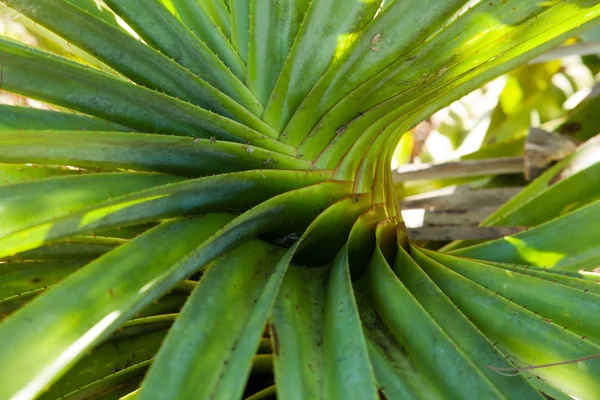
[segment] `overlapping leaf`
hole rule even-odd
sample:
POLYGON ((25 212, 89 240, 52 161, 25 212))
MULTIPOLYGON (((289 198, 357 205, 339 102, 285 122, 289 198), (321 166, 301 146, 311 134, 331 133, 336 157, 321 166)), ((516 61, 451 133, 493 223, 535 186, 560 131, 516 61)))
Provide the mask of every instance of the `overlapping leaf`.
MULTIPOLYGON (((445 104, 590 25, 600 11, 597 0, 533 2, 510 1, 362 1, 162 0, 142 1, 1 0, 5 4, 78 47, 57 53, 98 62, 93 68, 4 38, 0 39, 0 82, 2 89, 60 107, 60 113, 0 105, 0 313, 6 317, 0 326, 0 398, 226 398, 377 398, 378 391, 389 398, 542 398, 540 392, 591 398, 598 389, 598 360, 583 360, 598 351, 597 323, 584 318, 598 309, 598 284, 576 270, 597 268, 597 191, 585 192, 598 164, 573 167, 595 155, 594 140, 552 169, 499 212, 498 222, 545 224, 514 236, 444 254, 407 246, 389 167, 395 146, 404 131, 445 104), (540 372, 543 382, 523 376, 509 378, 492 369, 537 362, 559 362, 582 359, 540 372)), ((56 36, 47 35, 48 43, 65 48, 56 36)))

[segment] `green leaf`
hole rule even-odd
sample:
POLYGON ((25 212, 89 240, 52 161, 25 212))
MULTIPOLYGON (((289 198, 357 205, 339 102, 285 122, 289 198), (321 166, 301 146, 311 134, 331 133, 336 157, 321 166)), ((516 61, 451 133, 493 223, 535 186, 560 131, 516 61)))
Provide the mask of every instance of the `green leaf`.
MULTIPOLYGON (((600 135, 581 145, 575 152, 554 165, 537 178, 516 195, 481 222, 482 226, 535 226, 571 212, 600 198, 600 186, 594 178, 600 169, 600 155, 598 151, 600 144, 600 135)), ((475 241, 456 241, 447 245, 442 249, 449 251, 475 244, 475 241)))
MULTIPOLYGON (((492 292, 461 276, 433 260, 417 252, 413 252, 413 256, 429 276, 456 305, 489 339, 497 343, 499 348, 505 352, 516 356, 518 360, 530 364, 543 364, 570 361, 600 353, 600 347, 580 337, 547 319, 492 292)), ((535 374, 570 395, 581 398, 592 397, 599 391, 600 359, 584 361, 537 369, 535 374)))
POLYGON ((229 12, 224 0, 199 0, 200 5, 212 19, 220 28, 227 37, 231 37, 231 22, 229 12))
POLYGON ((543 224, 534 228, 514 235, 477 245, 448 252, 454 255, 484 260, 538 266, 538 267, 571 270, 588 270, 596 268, 600 259, 600 254, 597 244, 599 235, 596 222, 597 216, 600 211, 600 201, 596 201, 571 213, 543 224))
MULTIPOLYGON (((454 341, 476 366, 494 385, 507 399, 521 398, 542 399, 542 397, 523 376, 507 377, 487 368, 491 365, 498 367, 509 368, 513 366, 506 360, 506 354, 502 353, 467 318, 411 258, 405 250, 399 246, 398 251, 398 256, 394 270, 415 297, 442 328, 454 341)), ((413 247, 414 251, 420 251, 413 247)))
MULTIPOLYGON (((192 220, 197 224, 187 228, 184 221, 168 223, 153 229, 125 245, 90 264, 78 274, 74 275, 56 289, 37 299, 3 325, 7 336, 19 330, 19 324, 29 324, 31 314, 43 313, 49 303, 54 304, 53 296, 61 297, 62 290, 68 290, 72 302, 81 297, 74 289, 87 290, 86 279, 95 282, 93 294, 86 290, 87 296, 96 295, 95 301, 102 297, 108 301, 98 305, 98 313, 94 314, 90 309, 86 310, 88 319, 96 320, 94 333, 81 351, 106 332, 114 329, 119 323, 183 279, 241 243, 262 233, 295 230, 300 231, 317 216, 321 208, 347 194, 347 184, 332 182, 328 184, 319 184, 278 196, 247 212, 230 223, 193 251, 188 247, 190 241, 197 243, 200 232, 213 229, 216 222, 223 224, 223 215, 215 215, 212 224, 201 218, 192 220), (137 279, 124 283, 125 279, 117 274, 106 277, 105 286, 99 284, 98 270, 105 269, 103 263, 120 264, 120 273, 135 274, 137 279), (167 247, 173 257, 178 256, 177 260, 164 256, 156 261, 155 252, 165 252, 167 247), (185 237, 177 247, 162 238, 166 235, 176 241, 185 237), (142 255, 137 246, 148 247, 155 251, 142 255), (144 264, 145 274, 136 274, 135 270, 144 264), (149 259, 155 260, 155 268, 148 267, 149 259), (141 288, 146 288, 144 296, 136 295, 141 288), (183 247, 187 249, 187 254, 175 253, 183 247), (140 257, 128 257, 129 250, 140 257), (189 237, 189 228, 197 233, 189 237), (162 269, 159 276, 150 276, 158 273, 157 268, 162 269), (307 198, 312 198, 314 203, 308 203, 307 198), (160 241, 160 247, 153 241, 160 241), (178 228, 183 230, 179 235, 178 228)), ((71 339, 84 333, 87 326, 78 325, 74 328, 61 322, 60 316, 64 313, 84 312, 85 307, 78 308, 82 303, 62 307, 52 318, 52 323, 45 322, 59 330, 51 346, 53 351, 61 352, 61 345, 70 346, 71 339), (60 329, 51 324, 60 324, 60 329)), ((32 388, 22 381, 16 383, 16 387, 26 386, 34 393, 42 389, 45 384, 66 368, 73 359, 69 358, 45 373, 42 380, 36 380, 31 374, 24 379, 34 379, 32 388)), ((51 352, 48 356, 49 363, 58 354, 51 352)), ((2 330, 0 326, 0 340, 3 340, 2 330)), ((47 340, 54 339, 51 334, 47 340)), ((31 361, 24 359, 25 364, 31 361)))
POLYGON ((424 383, 422 377, 399 362, 399 359, 408 365, 408 362, 405 355, 400 355, 400 351, 395 351, 389 346, 385 348, 385 355, 372 341, 368 340, 367 344, 369 349, 370 359, 378 382, 383 392, 387 398, 418 399, 442 399, 441 395, 435 392, 433 386, 428 381, 429 387, 424 383), (410 387, 417 386, 417 388, 410 387))
MULTIPOLYGON (((277 390, 280 395, 289 398, 319 397, 336 398, 367 398, 375 396, 373 374, 368 361, 368 354, 361 330, 350 281, 347 247, 344 246, 337 255, 332 268, 316 270, 293 268, 285 280, 271 320, 271 333, 274 343, 277 390), (315 302, 302 302, 305 290, 309 290, 309 296, 315 302), (343 326, 343 336, 336 330, 343 326), (299 319, 305 324, 298 323, 299 319)), ((338 237, 340 241, 347 237, 354 222, 370 202, 369 196, 356 196, 335 203, 316 218, 297 244, 299 261, 306 260, 311 252, 325 252, 326 256, 316 256, 323 263, 332 259, 327 256, 333 250, 337 250, 343 243, 328 243, 330 248, 326 250, 320 243, 327 237, 338 237), (334 236, 329 228, 337 230, 334 236)))
POLYGON ((276 387, 277 386, 273 385, 256 393, 251 396, 246 398, 246 400, 265 400, 272 399, 274 395, 275 397, 276 391, 276 387))
POLYGON ((325 370, 324 379, 324 394, 326 399, 373 399, 377 398, 373 369, 369 359, 366 342, 364 338, 350 279, 347 247, 343 247, 332 265, 331 272, 327 285, 324 311, 323 344, 325 370))
MULTIPOLYGON (((241 394, 244 388, 240 381, 240 377, 247 373, 247 360, 252 354, 256 352, 256 341, 264 331, 265 323, 274 301, 290 262, 293 250, 289 250, 277 265, 275 270, 269 279, 261 296, 257 301, 256 310, 252 315, 243 334, 243 339, 239 342, 230 360, 231 364, 222 379, 217 390, 216 397, 227 399, 234 397, 241 394)), ((258 354, 252 358, 252 369, 251 374, 267 375, 272 375, 273 371, 273 355, 269 354, 263 355, 258 354)))
MULTIPOLYGON (((126 395, 138 388, 144 373, 146 372, 151 360, 147 360, 128 367, 113 374, 104 376, 95 381, 85 385, 74 391, 58 398, 61 400, 86 400, 90 398, 101 400, 106 400, 121 399, 123 395, 126 395)), ((43 400, 57 399, 49 396, 55 396, 54 391, 49 391, 49 395, 44 394, 39 398, 43 400)), ((123 365, 127 364, 124 361, 123 365)))
POLYGON ((506 203, 483 222, 484 225, 528 226, 534 226, 573 211, 600 198, 600 182, 595 178, 600 170, 600 135, 581 145, 574 153, 556 164, 530 184, 510 201, 506 203))
POLYGON ((140 335, 134 335, 119 339, 107 341, 93 350, 76 363, 74 367, 58 381, 46 392, 39 397, 41 400, 66 399, 71 400, 93 398, 112 388, 133 381, 138 385, 164 339, 166 332, 165 328, 140 335))
POLYGON ((244 63, 247 63, 248 59, 249 34, 250 28, 250 3, 246 0, 230 0, 231 24, 231 41, 244 63))
POLYGON ((325 376, 324 363, 324 354, 320 347, 323 345, 323 317, 325 302, 324 288, 327 270, 323 268, 309 268, 291 267, 288 271, 280 291, 272 313, 270 328, 275 359, 275 378, 278 395, 283 398, 290 399, 322 398, 323 382, 325 376))
POLYGON ((367 279, 373 308, 390 331, 403 346, 419 372, 425 374, 447 396, 455 398, 484 398, 488 399, 505 398, 492 383, 473 363, 409 291, 394 274, 389 265, 385 255, 385 236, 394 235, 395 227, 390 224, 378 229, 378 245, 369 267, 367 279), (457 385, 458 380, 461 384, 457 385))
POLYGON ((250 12, 250 26, 247 85, 261 103, 266 105, 294 41, 309 4, 309 0, 297 0, 295 1, 255 1, 251 3, 250 12))
MULTIPOLYGON (((410 120, 410 113, 416 113, 415 121, 420 121, 444 105, 477 87, 488 80, 509 69, 511 65, 517 65, 537 55, 557 37, 556 45, 574 33, 566 33, 600 14, 600 6, 593 1, 584 0, 566 3, 554 0, 550 4, 528 3, 513 0, 506 2, 493 2, 492 7, 486 2, 480 2, 410 52, 361 87, 342 99, 331 109, 320 104, 323 94, 313 89, 314 97, 309 105, 307 98, 286 129, 301 140, 311 128, 311 133, 302 144, 307 148, 323 148, 338 134, 352 132, 349 127, 352 121, 371 124, 387 114, 391 120, 397 119, 410 120), (498 20, 504 21, 499 27, 498 20), (496 45, 488 46, 495 41, 496 45)), ((338 93, 327 81, 323 85, 338 93)), ((301 147, 297 153, 306 155, 307 151, 301 147)))
MULTIPOLYGON (((107 72, 121 77, 123 76, 107 65, 98 60, 92 55, 77 47, 61 37, 23 15, 16 12, 0 2, 0 9, 4 13, 9 15, 13 21, 23 26, 28 34, 35 38, 36 43, 36 47, 62 56, 81 63, 95 69, 107 72)), ((118 24, 116 16, 105 7, 100 10, 94 0, 84 0, 85 4, 73 4, 76 0, 68 0, 74 5, 86 10, 114 27, 123 31, 129 35, 130 33, 118 24)), ((16 34, 9 34, 8 36, 18 40, 23 40, 23 36, 20 33, 16 34)))
MULTIPOLYGON (((170 328, 178 317, 180 313, 158 313, 152 316, 137 317, 122 324, 118 331, 112 334, 109 340, 112 341, 148 333, 158 330, 162 330, 166 328, 170 328)), ((174 297, 179 294, 185 294, 189 295, 192 290, 197 286, 198 282, 189 280, 184 280, 177 285, 174 290, 163 297, 163 299, 172 296, 174 297)))
POLYGON ((386 219, 386 208, 380 205, 372 208, 358 218, 353 226, 348 238, 349 268, 353 280, 358 279, 366 270, 376 245, 376 239, 375 234, 378 223, 386 219))
POLYGON ((131 389, 133 390, 128 391, 126 395, 122 397, 120 397, 120 399, 125 400, 135 400, 139 394, 139 390, 137 386, 136 384, 136 386, 131 389))
POLYGON ((360 85, 396 61, 410 64, 408 53, 435 30, 441 22, 445 20, 463 4, 463 0, 449 0, 439 1, 430 0, 419 2, 395 1, 387 4, 383 11, 366 27, 362 35, 350 48, 343 52, 340 60, 325 73, 295 113, 285 131, 287 142, 297 145, 313 128, 319 119, 329 110, 360 85), (423 22, 416 24, 398 24, 399 19, 410 21, 418 20, 423 22))
POLYGON ((597 294, 600 294, 600 287, 597 274, 580 271, 575 272, 569 271, 540 268, 527 265, 508 264, 502 263, 477 260, 480 262, 510 271, 538 278, 585 291, 597 294))
POLYGON ((229 33, 225 33, 223 26, 219 26, 220 20, 215 21, 210 14, 210 9, 205 7, 210 0, 204 0, 200 1, 194 0, 159 0, 167 5, 183 24, 197 37, 207 45, 232 71, 239 78, 243 80, 246 75, 246 66, 228 39, 229 33))
POLYGON ((350 182, 327 181, 287 192, 274 197, 245 212, 217 233, 202 246, 201 260, 210 261, 243 242, 264 234, 277 234, 281 235, 298 234, 309 234, 313 223, 317 223, 322 210, 349 196, 351 188, 350 182))
POLYGON ((89 116, 46 110, 24 107, 4 105, 0 105, 0 113, 3 117, 0 123, 0 130, 65 130, 96 131, 129 131, 128 128, 103 120, 89 116))
POLYGON ((206 139, 132 133, 64 131, 25 131, 7 130, 0 132, 0 162, 15 163, 28 162, 61 165, 65 164, 85 168, 118 169, 159 172, 187 176, 198 176, 230 172, 271 168, 301 170, 306 169, 310 164, 306 161, 265 150, 260 147, 206 139))
POLYGON ((42 288, 28 292, 25 292, 15 296, 4 299, 0 301, 0 322, 17 310, 22 307, 28 303, 37 296, 44 292, 47 289, 43 288, 42 288))
POLYGON ((37 298, 0 325, 0 343, 12 343, 10 350, 0 353, 0 373, 5 379, 5 384, 0 387, 0 397, 9 398, 15 396, 31 398, 40 393, 95 344, 117 329, 119 325, 184 278, 187 273, 180 270, 177 263, 230 218, 223 215, 213 215, 201 218, 178 220, 161 225, 127 244, 87 265, 52 290, 37 298), (106 269, 115 266, 110 274, 106 274, 106 269), (44 332, 43 338, 37 334, 40 330, 44 332))
MULTIPOLYGON (((113 9, 151 46, 172 59, 222 92, 238 102, 254 114, 260 116, 264 110, 262 106, 240 79, 233 74, 228 68, 209 48, 184 26, 157 0, 144 1, 116 0, 109 0, 105 2, 113 9)), ((212 0, 213 6, 216 11, 220 10, 217 0, 212 0)), ((227 22, 230 16, 226 12, 227 22)), ((206 4, 210 0, 205 0, 206 4)))
POLYGON ((145 305, 171 288, 178 282, 241 243, 263 233, 294 229, 301 231, 318 215, 320 209, 347 195, 348 184, 331 182, 311 186, 281 195, 263 203, 229 223, 209 238, 218 226, 225 224, 231 217, 221 214, 210 215, 203 218, 176 220, 159 226, 100 258, 69 278, 55 289, 36 299, 25 308, 9 318, 0 328, 0 342, 7 340, 14 344, 10 351, 0 355, 1 364, 15 366, 17 354, 21 355, 19 362, 28 365, 34 356, 38 365, 16 379, 11 379, 12 384, 0 390, 0 394, 32 396, 41 391, 76 360, 80 354, 145 305), (36 331, 27 327, 33 323, 45 330, 45 340, 36 342, 38 348, 29 347, 29 356, 23 354, 23 346, 31 341, 36 331), (119 265, 118 274, 102 275, 107 265, 119 265), (24 330, 30 331, 31 335, 14 336, 24 330), (57 359, 64 351, 75 348, 66 355, 57 359), (202 245, 198 246, 203 238, 208 238, 202 245), (78 339, 83 335, 85 342, 78 339), (47 307, 54 307, 50 313, 47 307))
POLYGON ((176 182, 181 179, 166 175, 139 173, 116 173, 112 174, 94 174, 51 178, 38 181, 7 186, 0 188, 0 217, 3 221, 0 231, 0 236, 6 236, 23 229, 56 219, 103 202, 103 201, 137 191, 156 187, 170 183, 176 182))
POLYGON ((115 28, 64 0, 3 0, 4 3, 73 43, 137 83, 214 111, 232 109, 233 102, 218 91, 175 62, 157 52, 119 29, 115 28))
MULTIPOLYGON (((0 37, 0 49, 3 55, 3 89, 59 105, 143 131, 209 138, 213 136, 217 138, 232 141, 261 143, 261 147, 285 153, 287 147, 246 126, 224 117, 144 87, 132 85, 128 82, 55 56, 32 49, 0 37)), ((266 126, 260 120, 232 101, 232 107, 222 108, 218 110, 228 117, 232 115, 228 110, 238 109, 233 114, 241 117, 240 121, 255 127, 266 126)), ((185 85, 190 89, 190 79, 185 78, 185 85)))
POLYGON ((169 334, 143 384, 139 399, 156 398, 186 399, 191 397, 206 398, 238 398, 242 392, 265 322, 270 303, 264 299, 275 296, 277 284, 269 295, 265 290, 270 281, 280 279, 291 257, 283 257, 283 251, 259 241, 252 241, 242 245, 213 262, 187 303, 169 334), (257 319, 263 322, 252 325, 252 320, 257 319), (232 378, 229 386, 224 383, 232 378), (274 269, 281 259, 278 270, 274 269), (178 360, 175 367, 173 360, 178 360), (242 355, 242 359, 234 362, 242 355))
POLYGON ((56 284, 71 273, 87 263, 87 260, 59 260, 55 261, 39 261, 11 262, 0 264, 0 275, 2 278, 0 285, 0 301, 4 301, 8 297, 19 295, 42 288, 56 284))
MULTIPOLYGON (((134 225, 153 221, 215 210, 236 210, 248 208, 279 194, 326 180, 330 174, 326 172, 268 171, 259 170, 242 173, 226 174, 186 181, 135 193, 102 203, 77 212, 65 210, 66 214, 61 218, 26 229, 27 222, 15 229, 15 234, 0 238, 0 258, 38 247, 46 243, 79 234, 89 233, 117 227, 134 225)), ((347 190, 348 184, 335 184, 329 185, 347 190)), ((34 215, 30 218, 38 218, 34 215)))
POLYGON ((590 315, 596 315, 600 310, 600 295, 576 288, 562 285, 551 281, 553 274, 545 273, 547 279, 542 279, 521 273, 488 266, 484 264, 440 253, 423 250, 425 254, 468 279, 518 304, 536 312, 568 330, 580 336, 586 336, 593 344, 600 345, 600 322, 594 318, 589 318, 590 315))
MULTIPOLYGON (((302 101, 324 73, 343 57, 360 35, 365 26, 369 24, 379 8, 381 0, 371 1, 356 1, 349 3, 345 0, 312 0, 300 29, 289 54, 282 52, 281 56, 288 57, 280 73, 276 67, 274 74, 278 72, 277 80, 269 99, 263 118, 268 124, 279 131, 283 130, 302 101)), ((280 26, 274 26, 278 33, 282 31, 280 26)), ((271 90, 272 86, 267 86, 265 90, 271 90)), ((259 70, 264 77, 265 72, 259 70)), ((255 26, 255 32, 259 29, 255 26)), ((285 7, 295 7, 289 5, 285 7)))
POLYGON ((372 197, 368 194, 363 194, 352 196, 341 200, 328 208, 316 219, 313 226, 307 230, 305 236, 303 236, 294 260, 302 265, 313 266, 325 265, 331 263, 338 255, 339 250, 344 246, 353 227, 356 220, 372 206, 372 197))
MULTIPOLYGON (((135 316, 136 319, 146 318, 150 318, 161 315, 178 313, 181 309, 187 300, 188 294, 174 292, 170 294, 169 293, 154 301, 140 310, 135 316)), ((116 336, 120 335, 119 330, 111 336, 116 336)), ((177 287, 173 290, 176 291, 177 287)))
POLYGON ((52 242, 37 248, 17 254, 11 257, 4 257, 3 260, 52 260, 87 259, 94 259, 102 255, 127 242, 127 240, 118 238, 89 236, 76 236, 60 241, 52 242))
POLYGON ((94 0, 64 0, 75 6, 87 12, 109 24, 116 28, 122 29, 124 31, 126 30, 120 26, 117 21, 116 17, 110 10, 98 3, 94 0))
MULTIPOLYGON (((358 308, 363 327, 371 362, 378 385, 387 398, 418 399, 433 399, 438 400, 443 398, 434 384, 424 375, 417 372, 414 367, 414 363, 409 359, 405 349, 387 329, 382 321, 372 307, 368 293, 367 275, 362 279, 356 282, 354 286, 358 308)), ((372 236, 375 237, 375 231, 372 236)))
POLYGON ((565 121, 558 127, 557 131, 564 134, 572 136, 579 140, 585 141, 600 133, 600 121, 598 121, 599 116, 596 111, 599 107, 600 101, 600 96, 596 94, 595 96, 588 97, 572 110, 568 114, 565 121))
POLYGON ((83 171, 56 166, 40 166, 33 164, 4 164, 0 163, 0 187, 10 185, 29 182, 46 178, 83 174, 83 171))

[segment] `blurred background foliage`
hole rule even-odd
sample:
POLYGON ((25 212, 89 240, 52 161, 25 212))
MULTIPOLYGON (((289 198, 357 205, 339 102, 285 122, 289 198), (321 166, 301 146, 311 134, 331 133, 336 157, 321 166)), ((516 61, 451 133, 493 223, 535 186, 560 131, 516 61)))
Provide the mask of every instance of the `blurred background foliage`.
MULTIPOLYGON (((501 142, 507 142, 524 137, 530 127, 541 127, 570 135, 583 142, 597 133, 594 126, 600 117, 597 96, 600 92, 598 84, 600 77, 600 48, 597 55, 573 55, 550 61, 534 61, 498 78, 434 114, 412 130, 412 139, 406 139, 397 152, 397 162, 442 162, 460 158, 465 155, 501 142), (564 124, 568 120, 578 120, 579 124, 564 124)), ((600 26, 580 37, 572 39, 567 45, 600 40, 600 26)))
MULTIPOLYGON (((600 25, 577 37, 573 38, 559 48, 490 82, 436 113, 415 127, 404 136, 396 151, 392 169, 408 163, 441 163, 450 161, 523 156, 525 139, 530 128, 536 127, 565 134, 577 142, 583 142, 600 133, 600 25)), ((401 195, 408 196, 448 186, 469 182, 476 187, 522 186, 526 183, 521 175, 503 175, 479 179, 465 178, 405 182, 397 187, 401 195)))

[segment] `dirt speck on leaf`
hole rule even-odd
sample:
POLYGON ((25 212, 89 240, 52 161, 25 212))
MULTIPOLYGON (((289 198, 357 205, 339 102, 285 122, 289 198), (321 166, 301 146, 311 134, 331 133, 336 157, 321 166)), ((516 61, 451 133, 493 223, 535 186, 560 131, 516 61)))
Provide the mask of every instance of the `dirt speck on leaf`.
POLYGON ((271 336, 272 338, 274 355, 277 357, 279 356, 279 341, 278 334, 274 325, 272 324, 270 325, 271 331, 271 336))

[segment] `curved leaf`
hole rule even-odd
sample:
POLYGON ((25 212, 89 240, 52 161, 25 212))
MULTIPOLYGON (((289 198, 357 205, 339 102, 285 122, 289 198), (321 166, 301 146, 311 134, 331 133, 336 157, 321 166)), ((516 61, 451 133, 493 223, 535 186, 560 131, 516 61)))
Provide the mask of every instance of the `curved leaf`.
POLYGON ((127 242, 125 239, 109 237, 83 236, 76 236, 61 241, 51 242, 43 246, 8 257, 5 257, 1 260, 15 260, 19 261, 36 260, 62 260, 85 259, 94 259, 102 255, 127 242))
POLYGON ((588 316, 598 314, 600 307, 600 297, 596 294, 555 283, 548 279, 543 279, 501 269, 487 266, 483 264, 439 253, 423 250, 429 257, 478 284, 499 295, 540 314, 572 332, 585 337, 596 345, 600 345, 600 322, 588 316))
POLYGON ((306 161, 263 149, 255 146, 205 139, 133 133, 62 131, 22 131, 7 130, 0 132, 0 162, 13 163, 28 162, 59 165, 67 164, 84 168, 123 169, 158 172, 187 176, 197 176, 257 169, 306 169, 310 164, 306 161))
POLYGON ((128 128, 100 119, 88 116, 47 110, 43 110, 26 107, 3 105, 0 105, 0 113, 2 116, 0 123, 0 130, 60 130, 103 131, 129 131, 128 128))
POLYGON ((324 384, 325 399, 373 399, 377 398, 373 369, 369 360, 366 342, 363 334, 350 279, 347 247, 343 247, 333 263, 327 287, 324 311, 323 344, 325 369, 324 384))
POLYGON ((322 115, 357 87, 395 61, 403 61, 409 58, 408 53, 434 31, 441 21, 445 20, 465 2, 464 0, 447 0, 441 1, 429 0, 416 3, 412 2, 396 1, 387 4, 383 11, 366 27, 363 33, 349 49, 341 54, 340 60, 324 74, 302 103, 303 107, 297 110, 286 129, 286 139, 289 143, 297 145, 310 131, 322 115), (398 24, 398 18, 422 22, 410 24, 398 24))
POLYGON ((7 380, 0 387, 1 398, 17 397, 30 398, 40 393, 91 347, 116 329, 120 324, 133 315, 145 305, 165 292, 181 280, 166 274, 174 265, 214 231, 227 222, 228 217, 220 214, 207 217, 169 222, 156 228, 90 264, 71 276, 60 285, 36 299, 0 325, 0 343, 12 343, 11 349, 0 354, 2 362, 1 375, 7 380), (105 273, 106 269, 118 264, 109 275, 105 273), (40 330, 44 331, 43 341, 36 333, 40 330), (20 364, 28 368, 17 368, 20 364))
MULTIPOLYGON (((213 136, 217 138, 231 141, 260 143, 261 147, 286 153, 286 146, 246 126, 221 116, 166 95, 84 67, 79 64, 0 38, 0 49, 3 55, 3 89, 69 108, 143 131, 209 138, 213 136)), ((240 119, 251 127, 265 126, 259 119, 249 114, 240 106, 235 106, 248 116, 240 119)), ((231 115, 226 109, 220 109, 224 115, 231 115)))
MULTIPOLYGON (((346 132, 351 121, 367 120, 369 125, 390 112, 392 119, 402 118, 409 121, 410 111, 417 114, 416 121, 420 121, 447 103, 446 94, 454 99, 478 86, 500 73, 507 70, 512 62, 521 62, 533 57, 554 39, 586 22, 591 21, 600 13, 600 7, 594 1, 564 2, 553 0, 550 4, 528 3, 513 0, 506 2, 480 2, 407 54, 385 70, 342 99, 322 118, 325 108, 318 107, 318 113, 313 105, 304 104, 297 116, 300 126, 291 123, 286 129, 298 136, 312 129, 304 144, 322 148, 344 127, 346 132), (305 126, 310 121, 316 122, 316 118, 321 119, 317 125, 305 126), (524 54, 524 59, 517 59, 524 54)), ((315 93, 314 102, 321 100, 323 95, 315 93)), ((566 38, 559 38, 558 44, 566 38)))
MULTIPOLYGON (((397 259, 394 270, 415 297, 442 328, 456 343, 477 367, 507 399, 523 398, 542 399, 542 395, 533 388, 529 382, 522 376, 509 376, 501 375, 487 367, 491 366, 509 368, 513 366, 506 360, 506 354, 501 353, 484 335, 476 326, 471 323, 468 319, 424 272, 403 248, 399 246, 397 259)), ((427 254, 437 254, 432 251, 427 254)))
POLYGON ((87 263, 87 260, 61 260, 59 261, 40 261, 12 262, 0 264, 0 275, 2 279, 0 283, 0 301, 4 301, 8 297, 22 294, 56 284, 71 273, 87 263))
POLYGON ((152 188, 171 183, 178 182, 179 178, 166 175, 139 173, 115 173, 113 174, 94 174, 51 178, 28 183, 17 184, 0 188, 0 217, 2 221, 0 228, 0 236, 6 236, 37 224, 59 218, 107 200, 140 190, 152 188))
MULTIPOLYGON (((268 295, 265 291, 271 281, 281 280, 291 256, 283 256, 283 251, 259 241, 253 241, 241 245, 212 263, 184 308, 167 338, 145 380, 138 398, 161 398, 184 399, 193 397, 206 398, 239 398, 250 369, 252 356, 256 351, 269 308, 268 295), (252 319, 263 320, 251 329, 252 319), (245 355, 239 362, 235 362, 241 353, 245 355), (231 374, 233 379, 229 384, 225 384, 231 374), (230 369, 238 369, 238 373, 231 373, 230 369), (175 368, 172 360, 177 360, 175 368), (213 329, 218 325, 220 330, 213 329)), ((277 284, 271 296, 275 296, 277 284)))
MULTIPOLYGON (((20 229, 15 229, 15 234, 0 238, 0 258, 38 247, 43 244, 74 235, 93 232, 113 228, 132 225, 192 214, 217 210, 237 210, 251 207, 271 197, 291 190, 321 182, 328 178, 328 174, 321 171, 309 172, 283 171, 259 171, 220 175, 182 182, 136 193, 105 202, 77 212, 68 213, 61 218, 26 229, 27 224, 22 225, 20 229)), ((337 187, 346 189, 347 185, 342 184, 337 187)))
POLYGON ((250 28, 250 3, 246 0, 229 0, 232 26, 231 38, 232 44, 235 47, 243 62, 248 63, 248 58, 249 34, 250 28))
POLYGON ((120 15, 149 44, 210 84, 241 104, 255 115, 261 115, 264 110, 262 106, 249 90, 208 47, 187 29, 157 0, 144 1, 116 0, 107 0, 106 3, 120 15))
MULTIPOLYGON (((386 234, 384 226, 378 232, 379 245, 376 250, 367 273, 373 307, 391 332, 404 347, 417 369, 431 379, 445 395, 457 398, 484 398, 488 399, 505 398, 492 383, 473 363, 423 307, 393 273, 382 250, 384 235, 391 235, 393 231, 386 234), (455 385, 459 379, 461 384, 455 385)), ((388 231, 394 226, 387 226, 388 231)))
MULTIPOLYGON (((537 178, 516 195, 481 222, 482 226, 535 226, 573 211, 599 199, 600 195, 600 187, 595 177, 600 169, 600 135, 582 145, 573 153, 554 165, 537 178)), ((447 245, 442 249, 449 251, 475 244, 475 241, 456 241, 447 245)))
POLYGON ((543 223, 577 209, 600 198, 600 185, 595 178, 600 170, 600 135, 590 140, 578 148, 576 152, 557 163, 484 221, 483 225, 512 225, 533 226, 543 223))
MULTIPOLYGON (((277 80, 269 99, 263 118, 267 123, 279 131, 283 130, 294 113, 304 98, 326 70, 336 63, 352 45, 365 26, 369 24, 379 8, 381 0, 364 2, 360 1, 348 2, 344 0, 312 0, 300 29, 288 56, 286 52, 281 55, 287 58, 280 73, 277 69, 272 73, 278 73, 277 80)), ((279 32, 283 31, 278 27, 274 27, 279 32)))
POLYGON ((323 288, 325 284, 326 272, 325 268, 307 268, 291 267, 286 275, 271 316, 270 332, 273 342, 273 353, 275 357, 275 378, 278 395, 284 398, 294 399, 319 398, 323 396, 324 362, 324 354, 319 347, 323 345, 323 319, 325 296, 323 288))
POLYGON ((231 37, 231 22, 229 12, 224 0, 200 0, 200 4, 204 9, 211 17, 216 23, 227 37, 231 37))
POLYGON ((233 72, 239 78, 243 80, 246 74, 246 66, 229 41, 224 26, 219 26, 220 20, 215 21, 212 17, 210 12, 210 8, 205 8, 205 4, 214 2, 214 0, 160 0, 168 5, 181 22, 212 50, 233 72))
POLYGON ((73 369, 66 374, 39 398, 43 400, 60 399, 66 399, 70 400, 91 398, 100 395, 116 386, 120 386, 130 382, 138 384, 165 337, 166 332, 164 328, 141 335, 134 335, 108 341, 94 349, 87 355, 77 362, 73 369))
POLYGON ((30 18, 70 41, 129 78, 134 82, 215 111, 225 111, 229 109, 233 112, 231 100, 184 68, 121 30, 113 27, 81 9, 64 0, 2 0, 5 4, 30 18))
POLYGON ((253 1, 250 10, 250 22, 249 45, 247 85, 261 103, 266 105, 273 88, 280 73, 309 4, 309 0, 299 0, 295 1, 253 1))
MULTIPOLYGON (((332 268, 304 269, 292 267, 285 279, 273 311, 270 328, 274 349, 277 390, 280 396, 287 398, 374 398, 375 387, 365 342, 361 330, 350 281, 347 249, 344 245, 336 257, 332 268), (344 331, 343 341, 337 331, 341 327, 344 331), (302 301, 308 295, 311 301, 302 301)), ((347 237, 355 220, 370 202, 370 196, 356 196, 336 202, 316 218, 297 244, 300 261, 307 259, 310 252, 323 252, 324 248, 320 244, 331 228, 337 230, 336 236, 340 241, 347 237)), ((332 250, 336 250, 344 243, 327 243, 331 248, 325 251, 325 256, 316 256, 322 263, 329 261, 332 250)))
POLYGON ((40 166, 28 163, 26 164, 4 164, 0 163, 0 187, 16 184, 30 182, 41 179, 55 177, 64 176, 79 175, 83 173, 83 171, 67 168, 63 166, 40 166))
POLYGON ((466 257, 492 261, 530 265, 546 268, 552 268, 570 270, 588 270, 596 268, 600 261, 600 252, 597 245, 600 234, 597 229, 597 216, 600 211, 600 201, 596 201, 571 213, 543 224, 535 228, 510 236, 481 244, 452 251, 450 254, 466 257))
MULTIPOLYGON (((494 293, 461 276, 418 252, 414 252, 413 256, 429 276, 440 288, 472 321, 491 340, 497 343, 499 348, 527 363, 542 364, 569 361, 600 353, 600 347, 580 337, 547 319, 494 293)), ((568 363, 550 368, 543 368, 536 370, 536 374, 570 395, 583 398, 592 397, 598 392, 598 377, 600 373, 600 360, 594 359, 575 363, 568 363)))

